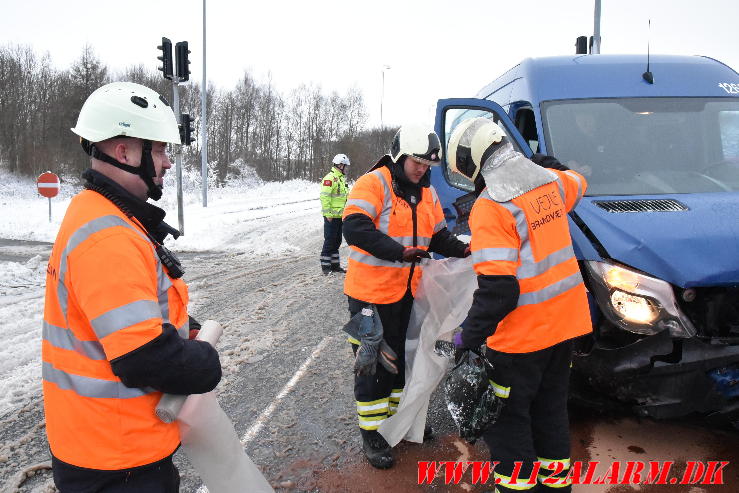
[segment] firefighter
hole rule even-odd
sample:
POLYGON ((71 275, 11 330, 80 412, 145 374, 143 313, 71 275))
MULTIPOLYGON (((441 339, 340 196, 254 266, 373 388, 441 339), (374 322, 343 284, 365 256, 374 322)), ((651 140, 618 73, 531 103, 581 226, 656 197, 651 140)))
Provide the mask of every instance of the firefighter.
POLYGON ((161 198, 163 175, 171 166, 165 146, 181 142, 174 113, 164 98, 149 88, 129 82, 114 82, 95 90, 82 106, 74 131, 91 160, 91 168, 83 173, 86 188, 72 199, 58 232, 47 269, 42 346, 42 374, 47 436, 52 456, 53 479, 60 492, 178 492, 179 474, 171 459, 180 442, 177 423, 162 423, 155 414, 155 407, 163 392, 178 394, 204 393, 213 389, 222 377, 218 353, 209 343, 188 339, 191 324, 187 310, 188 292, 178 260, 161 244, 169 233, 178 236, 178 232, 162 221, 166 213, 146 200, 161 198))
POLYGON ((344 154, 338 154, 332 159, 333 166, 329 173, 323 178, 320 196, 324 221, 324 241, 320 258, 321 268, 324 275, 333 272, 345 273, 346 271, 340 266, 339 249, 342 239, 342 216, 346 202, 348 193, 345 176, 345 168, 351 164, 349 158, 344 154))
POLYGON ((549 156, 536 155, 539 166, 516 152, 500 128, 489 119, 475 118, 463 122, 454 130, 449 143, 449 168, 472 181, 479 196, 472 209, 469 220, 473 261, 478 280, 478 286, 457 344, 462 348, 479 350, 485 344, 485 355, 492 364, 491 385, 504 403, 499 419, 482 434, 494 461, 500 461, 494 472, 498 492, 530 490, 537 485, 529 482, 532 472, 537 475, 543 491, 570 492, 571 486, 566 479, 570 464, 567 398, 573 339, 591 331, 586 292, 570 238, 567 215, 584 195, 586 179, 549 156), (517 480, 512 477, 516 460, 524 463, 517 480), (551 473, 554 479, 549 485, 541 482, 551 473), (541 461, 541 470, 534 469, 534 461, 541 461))
MULTIPOLYGON (((371 338, 377 345, 382 338, 397 356, 396 373, 365 358, 368 348, 359 348, 370 342, 349 338, 356 356, 354 390, 363 450, 370 464, 378 468, 390 468, 394 462, 390 446, 377 430, 382 421, 396 412, 404 386, 404 346, 414 295, 422 273, 420 260, 435 252, 448 257, 463 257, 469 254, 468 246, 448 231, 437 193, 430 184, 430 166, 441 164, 441 149, 438 137, 434 131, 417 125, 408 125, 400 128, 393 139, 389 155, 385 155, 370 171, 358 179, 349 196, 344 213, 344 236, 350 247, 348 266, 344 288, 351 318, 361 312, 371 316, 376 309, 384 334, 371 338)), ((369 354, 378 354, 376 346, 369 354)))

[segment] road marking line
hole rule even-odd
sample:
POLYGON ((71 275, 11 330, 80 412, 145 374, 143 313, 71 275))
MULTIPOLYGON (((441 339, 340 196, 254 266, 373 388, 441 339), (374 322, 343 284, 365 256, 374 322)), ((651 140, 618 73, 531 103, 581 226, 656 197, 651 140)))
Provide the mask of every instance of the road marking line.
POLYGON ((265 408, 257 419, 244 435, 241 439, 241 443, 244 447, 252 440, 263 427, 265 423, 271 416, 278 404, 290 391, 304 375, 309 365, 313 362, 332 337, 327 336, 319 343, 308 358, 304 362, 288 382, 281 390, 267 408, 265 408))

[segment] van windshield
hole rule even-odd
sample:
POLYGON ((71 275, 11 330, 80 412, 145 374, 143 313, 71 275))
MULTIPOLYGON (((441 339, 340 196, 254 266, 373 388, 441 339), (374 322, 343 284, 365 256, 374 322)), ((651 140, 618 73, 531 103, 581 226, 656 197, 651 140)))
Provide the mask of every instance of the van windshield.
POLYGON ((634 98, 630 99, 597 99, 542 102, 543 125, 549 152, 571 168, 583 174, 588 181, 588 195, 631 195, 739 191, 739 98, 634 98))

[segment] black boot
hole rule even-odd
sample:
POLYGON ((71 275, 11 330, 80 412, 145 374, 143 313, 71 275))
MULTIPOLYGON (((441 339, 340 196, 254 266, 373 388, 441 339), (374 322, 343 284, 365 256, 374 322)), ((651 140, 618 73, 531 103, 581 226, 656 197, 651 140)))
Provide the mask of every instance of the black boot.
POLYGON ((332 270, 331 270, 330 266, 321 265, 322 271, 322 272, 325 276, 326 275, 330 274, 332 270))
POLYGON ((331 272, 347 273, 346 272, 346 270, 341 267, 340 264, 332 264, 331 267, 331 272))
POLYGON ((363 446, 363 451, 369 463, 374 467, 380 469, 390 469, 394 464, 394 459, 392 453, 391 448, 384 438, 376 431, 368 431, 362 430, 363 446))
POLYGON ((426 424, 424 430, 423 441, 425 442, 434 439, 435 437, 433 428, 428 424, 426 424))

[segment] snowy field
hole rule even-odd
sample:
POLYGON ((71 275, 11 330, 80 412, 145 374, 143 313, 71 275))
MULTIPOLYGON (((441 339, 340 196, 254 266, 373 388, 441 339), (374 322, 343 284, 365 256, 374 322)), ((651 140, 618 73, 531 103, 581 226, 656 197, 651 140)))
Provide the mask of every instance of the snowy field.
MULTIPOLYGON (((50 246, 31 242, 53 242, 71 197, 80 190, 81 185, 64 181, 59 195, 52 199, 52 219, 49 223, 48 200, 38 195, 34 180, 19 178, 0 169, 0 239, 27 241, 30 260, 20 262, 0 259, 0 318, 5 342, 0 348, 0 419, 18 411, 40 395, 41 380, 40 369, 41 324, 43 309, 46 262, 50 246)), ((207 209, 202 207, 200 185, 192 176, 185 176, 184 217, 185 234, 176 241, 168 240, 167 245, 176 252, 226 251, 267 258, 288 254, 301 253, 301 242, 295 241, 307 235, 320 234, 321 220, 318 184, 305 181, 263 182, 250 173, 245 177, 231 182, 229 186, 209 190, 207 209), (284 220, 305 216, 303 221, 289 221, 289 227, 280 227, 284 220)), ((165 178, 165 195, 158 204, 167 211, 166 221, 177 229, 178 222, 175 174, 173 169, 165 178)), ((193 301, 197 302, 198 294, 195 290, 192 294, 193 301)))

